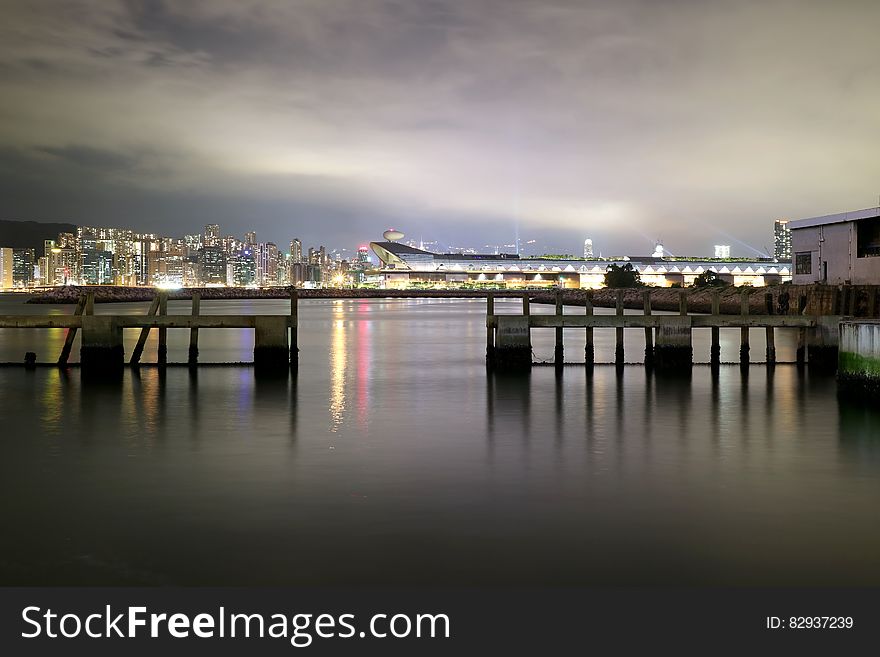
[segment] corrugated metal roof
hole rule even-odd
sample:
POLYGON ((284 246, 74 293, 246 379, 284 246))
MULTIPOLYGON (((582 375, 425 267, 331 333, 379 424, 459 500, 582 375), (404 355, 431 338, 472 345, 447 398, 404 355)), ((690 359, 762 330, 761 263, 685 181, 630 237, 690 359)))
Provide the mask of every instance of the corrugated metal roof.
POLYGON ((791 230, 807 228, 823 225, 856 221, 861 219, 872 218, 880 216, 880 207, 874 207, 861 210, 847 212, 808 218, 792 221, 788 224, 791 230))

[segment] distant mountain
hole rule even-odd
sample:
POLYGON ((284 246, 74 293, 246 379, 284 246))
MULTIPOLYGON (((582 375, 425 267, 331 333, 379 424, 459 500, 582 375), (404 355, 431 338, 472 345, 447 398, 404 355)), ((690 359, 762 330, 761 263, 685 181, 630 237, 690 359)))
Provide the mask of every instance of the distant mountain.
POLYGON ((76 233, 76 225, 66 223, 44 223, 32 221, 18 221, 0 220, 0 247, 25 248, 33 248, 37 257, 43 256, 43 241, 49 239, 57 239, 59 233, 66 232, 76 233))

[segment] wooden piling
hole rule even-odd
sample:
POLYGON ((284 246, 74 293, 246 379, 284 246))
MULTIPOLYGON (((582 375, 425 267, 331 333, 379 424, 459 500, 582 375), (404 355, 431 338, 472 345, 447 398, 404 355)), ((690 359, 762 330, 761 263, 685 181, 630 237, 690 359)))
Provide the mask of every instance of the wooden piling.
MULTIPOLYGON (((615 358, 615 364, 619 366, 624 365, 624 328, 618 326, 615 330, 616 337, 615 358)), ((616 292, 616 315, 620 316, 624 315, 624 296, 625 290, 619 288, 616 292)))
POLYGON ((487 299, 486 326, 486 359, 487 365, 491 366, 493 362, 494 350, 494 328, 493 324, 494 314, 494 296, 492 292, 487 292, 487 299))
POLYGON ((766 361, 768 366, 775 365, 776 361, 775 334, 775 330, 771 325, 766 328, 766 361))
MULTIPOLYGON (((712 325, 711 330, 710 364, 717 367, 720 363, 720 327, 712 325)), ((711 299, 711 314, 714 316, 720 315, 720 291, 713 291, 711 299)))
MULTIPOLYGON (((653 364, 654 351, 653 336, 653 329, 650 327, 645 327, 644 331, 645 335, 645 344, 644 359, 646 367, 651 367, 653 364)), ((650 290, 645 290, 643 293, 643 311, 645 316, 651 316, 652 312, 651 301, 651 294, 650 290)))
MULTIPOLYGON (((159 333, 159 340, 157 358, 157 363, 164 366, 167 362, 167 327, 161 327, 158 329, 159 333)), ((159 292, 159 301, 158 316, 167 316, 167 310, 168 292, 159 292)))
MULTIPOLYGON (((199 352, 198 345, 198 340, 199 330, 196 326, 190 329, 190 341, 188 355, 188 365, 193 366, 198 365, 198 356, 199 352)), ((197 291, 192 291, 192 307, 191 314, 194 318, 199 316, 200 312, 200 293, 197 291)))
MULTIPOLYGON (((740 361, 741 366, 748 366, 750 360, 749 327, 741 327, 741 334, 740 361)), ((749 308, 750 294, 748 289, 741 290, 741 314, 743 317, 748 316, 750 312, 749 308)))
MULTIPOLYGON (((555 328, 555 339, 554 362, 557 367, 561 367, 564 362, 563 327, 559 326, 555 328)), ((555 296, 555 313, 557 317, 563 317, 563 294, 561 289, 557 289, 555 296)))
POLYGON ((290 293, 290 335, 289 358, 291 368, 298 368, 298 362, 298 291, 296 287, 292 287, 290 293))
MULTIPOLYGON (((151 329, 146 327, 141 329, 140 335, 132 353, 130 360, 130 364, 134 365, 138 364, 147 340, 151 329)), ((157 294, 153 299, 147 312, 147 316, 152 316, 156 314, 159 307, 159 295, 157 294)))
POLYGON ((796 361, 798 366, 803 366, 806 361, 806 328, 799 328, 797 332, 796 361))
POLYGON ((94 315, 95 295, 95 291, 89 291, 87 294, 84 315, 94 315))
POLYGON ((679 314, 682 316, 686 316, 688 313, 688 292, 685 290, 681 290, 679 293, 679 314))
MULTIPOLYGON (((585 327, 585 365, 590 368, 593 367, 595 360, 594 337, 592 327, 585 327)), ((588 296, 585 300, 585 316, 592 316, 594 313, 592 298, 588 296)))
MULTIPOLYGON (((77 332, 77 327, 67 328, 67 332, 62 350, 57 362, 58 365, 63 366, 67 364, 77 332)), ((78 300, 77 305, 74 312, 74 316, 80 316, 85 312, 87 295, 81 295, 78 300)))

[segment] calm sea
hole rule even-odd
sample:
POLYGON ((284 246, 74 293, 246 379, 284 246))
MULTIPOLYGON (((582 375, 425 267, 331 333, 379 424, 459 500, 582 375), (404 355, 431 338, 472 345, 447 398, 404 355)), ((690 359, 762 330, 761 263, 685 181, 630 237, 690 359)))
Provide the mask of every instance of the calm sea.
MULTIPOLYGON (((536 368, 527 376, 486 375, 484 302, 479 300, 309 300, 301 303, 300 368, 288 381, 258 381, 249 367, 183 368, 127 370, 120 384, 82 382, 78 370, 0 368, 0 584, 525 585, 879 585, 880 572, 880 413, 838 400, 834 378, 799 371, 795 366, 695 367, 690 378, 648 375, 642 367, 536 368)), ((2 331, 0 361, 21 361, 25 351, 37 351, 39 361, 55 361, 64 331, 2 331)), ((200 335, 202 361, 250 361, 253 341, 249 331, 205 330, 200 335)), ((204 313, 286 313, 286 301, 203 301, 204 313)), ((72 307, 24 306, 19 298, 0 297, 0 314, 70 312, 72 307)), ((189 332, 171 330, 169 361, 185 361, 189 332)), ((535 359, 552 358, 553 331, 535 331, 535 359)), ((613 360, 613 330, 597 331, 597 361, 613 360)), ((737 359, 739 330, 722 331, 722 360, 737 359)), ((627 331, 627 361, 642 360, 643 331, 627 331)), ((583 335, 566 330, 566 359, 582 360, 583 335)), ((144 313, 147 304, 98 305, 98 313, 144 313)), ((778 334, 779 360, 794 359, 793 336, 778 334)), ((695 359, 708 361, 708 331, 695 337, 695 359)), ((752 334, 752 360, 763 360, 763 332, 752 334)), ((171 302, 169 312, 189 313, 188 302, 171 302)), ((517 302, 497 301, 498 310, 518 311, 517 302)), ((143 360, 156 360, 153 336, 143 360)), ((128 352, 137 336, 126 333, 128 352)))

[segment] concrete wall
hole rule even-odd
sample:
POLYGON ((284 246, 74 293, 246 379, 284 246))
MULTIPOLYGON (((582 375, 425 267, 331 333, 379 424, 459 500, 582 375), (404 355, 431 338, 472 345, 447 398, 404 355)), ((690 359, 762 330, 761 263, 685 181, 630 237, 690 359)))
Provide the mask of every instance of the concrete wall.
POLYGON ((838 378, 843 387, 855 393, 877 396, 880 391, 880 322, 867 320, 840 322, 839 337, 840 342, 838 366, 838 378))

